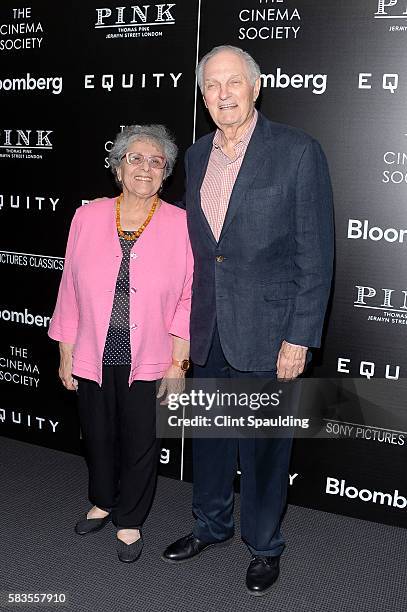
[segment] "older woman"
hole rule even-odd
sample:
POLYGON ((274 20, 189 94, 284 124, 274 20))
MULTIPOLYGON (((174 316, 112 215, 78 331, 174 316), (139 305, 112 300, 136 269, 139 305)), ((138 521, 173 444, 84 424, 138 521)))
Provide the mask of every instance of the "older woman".
POLYGON ((89 499, 93 506, 74 528, 78 534, 85 535, 101 529, 111 520, 117 528, 117 550, 120 561, 133 562, 140 556, 143 545, 141 530, 152 502, 156 482, 159 448, 155 427, 156 381, 162 379, 158 395, 180 389, 189 363, 189 320, 193 264, 184 211, 161 200, 158 194, 165 179, 171 174, 178 149, 166 128, 161 125, 128 126, 117 136, 110 154, 110 165, 122 190, 120 197, 90 203, 76 210, 70 229, 64 268, 55 309, 49 328, 49 336, 59 342, 60 352, 59 378, 68 390, 77 390, 80 421, 86 450, 89 473, 89 499))

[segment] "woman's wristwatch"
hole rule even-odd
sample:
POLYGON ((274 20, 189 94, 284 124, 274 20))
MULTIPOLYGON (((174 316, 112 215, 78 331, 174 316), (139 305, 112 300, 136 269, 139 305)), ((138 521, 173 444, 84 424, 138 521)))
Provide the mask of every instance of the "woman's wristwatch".
POLYGON ((190 367, 190 363, 189 359, 179 360, 173 359, 172 362, 172 364, 177 366, 180 367, 185 373, 190 367))

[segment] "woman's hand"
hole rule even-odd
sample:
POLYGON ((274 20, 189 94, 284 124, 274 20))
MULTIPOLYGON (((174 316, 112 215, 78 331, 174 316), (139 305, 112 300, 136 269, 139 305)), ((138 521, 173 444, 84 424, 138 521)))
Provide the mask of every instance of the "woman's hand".
POLYGON ((73 391, 77 390, 78 384, 77 380, 72 377, 72 363, 73 345, 65 343, 59 342, 60 356, 59 377, 62 383, 67 390, 71 390, 73 391))
POLYGON ((162 380, 157 394, 157 398, 161 398, 166 394, 165 399, 160 403, 164 405, 168 403, 168 394, 179 394, 183 392, 185 388, 185 371, 180 368, 181 367, 175 365, 171 365, 167 370, 164 375, 162 380))

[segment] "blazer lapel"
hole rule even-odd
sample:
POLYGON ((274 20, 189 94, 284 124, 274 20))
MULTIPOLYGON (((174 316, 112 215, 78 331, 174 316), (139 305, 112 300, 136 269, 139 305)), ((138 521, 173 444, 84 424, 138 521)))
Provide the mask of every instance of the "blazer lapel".
MULTIPOLYGON (((223 226, 219 239, 219 243, 227 231, 237 211, 244 201, 245 195, 248 189, 254 181, 264 162, 264 157, 266 150, 264 143, 264 117, 259 113, 257 123, 249 143, 241 166, 233 188, 223 226)), ((267 154, 270 154, 269 149, 267 149, 267 154)))

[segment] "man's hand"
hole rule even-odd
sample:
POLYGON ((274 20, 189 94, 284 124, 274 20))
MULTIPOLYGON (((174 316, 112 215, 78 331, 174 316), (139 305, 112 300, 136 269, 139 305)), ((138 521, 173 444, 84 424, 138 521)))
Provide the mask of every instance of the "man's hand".
POLYGON ((179 366, 171 365, 166 371, 162 380, 157 394, 157 398, 162 398, 165 394, 165 398, 161 403, 162 405, 166 405, 168 401, 168 394, 180 394, 184 391, 185 387, 185 372, 179 366))
POLYGON ((282 343, 278 356, 277 363, 277 380, 287 381, 292 380, 299 376, 303 372, 308 348, 302 346, 289 343, 285 339, 282 343))

